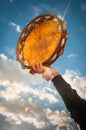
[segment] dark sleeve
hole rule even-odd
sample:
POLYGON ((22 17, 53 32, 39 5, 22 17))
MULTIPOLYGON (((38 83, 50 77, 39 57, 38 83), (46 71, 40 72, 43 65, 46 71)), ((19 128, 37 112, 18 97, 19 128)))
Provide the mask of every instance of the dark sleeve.
POLYGON ((61 96, 65 104, 71 115, 71 116, 75 121, 76 122, 80 125, 81 129, 82 130, 86 130, 86 122, 85 124, 86 118, 86 101, 81 98, 80 97, 77 93, 76 90, 72 89, 70 85, 63 79, 61 75, 59 75, 55 77, 52 79, 52 81, 55 87, 61 96))

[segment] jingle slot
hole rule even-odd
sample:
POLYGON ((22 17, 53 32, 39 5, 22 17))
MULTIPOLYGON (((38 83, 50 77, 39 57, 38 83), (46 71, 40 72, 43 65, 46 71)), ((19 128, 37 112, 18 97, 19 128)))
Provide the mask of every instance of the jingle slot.
POLYGON ((20 44, 23 46, 25 42, 24 41, 20 44))
POLYGON ((33 25, 31 24, 29 24, 28 27, 29 28, 33 25))
POLYGON ((61 32, 61 25, 58 25, 58 32, 61 32))
POLYGON ((19 54, 19 58, 21 61, 22 57, 22 53, 19 54))
POLYGON ((62 49, 61 48, 59 55, 59 56, 63 54, 64 50, 62 49))
POLYGON ((20 50, 22 46, 21 45, 20 43, 18 47, 20 50))
POLYGON ((37 22, 34 27, 37 27, 39 24, 37 22))
POLYGON ((25 33, 23 33, 21 37, 23 39, 25 35, 25 33))
POLYGON ((28 30, 25 34, 25 38, 28 34, 28 30))

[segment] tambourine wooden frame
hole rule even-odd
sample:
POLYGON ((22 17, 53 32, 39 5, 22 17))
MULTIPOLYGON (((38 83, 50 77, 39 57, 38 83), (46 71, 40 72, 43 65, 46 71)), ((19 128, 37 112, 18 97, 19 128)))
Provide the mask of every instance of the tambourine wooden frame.
POLYGON ((60 39, 58 47, 56 49, 51 56, 47 60, 43 62, 43 65, 47 65, 47 66, 53 63, 59 56, 63 54, 64 50, 64 48, 67 38, 67 33, 66 29, 63 28, 63 21, 62 21, 58 18, 59 17, 52 14, 43 14, 41 15, 40 15, 36 17, 27 24, 21 33, 18 40, 16 47, 16 55, 17 59, 24 67, 29 68, 30 68, 29 64, 24 58, 22 52, 24 45, 25 41, 27 37, 30 33, 34 27, 38 26, 38 24, 44 21, 51 20, 58 20, 60 22, 61 26, 61 39, 60 39), (64 42, 64 43, 61 42, 65 41, 64 42))

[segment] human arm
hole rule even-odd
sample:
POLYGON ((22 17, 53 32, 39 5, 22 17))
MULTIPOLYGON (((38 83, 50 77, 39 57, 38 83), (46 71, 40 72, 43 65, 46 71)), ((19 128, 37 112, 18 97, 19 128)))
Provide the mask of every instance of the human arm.
POLYGON ((73 118, 75 122, 80 125, 81 130, 86 130, 86 101, 81 98, 77 93, 76 90, 72 89, 70 85, 71 84, 69 84, 65 81, 61 75, 57 75, 59 76, 55 76, 52 80, 53 83, 55 87, 61 96, 67 108, 70 113, 72 118, 73 118))
POLYGON ((51 80, 53 83, 55 87, 61 96, 67 108, 71 115, 71 116, 75 121, 76 122, 80 125, 81 130, 86 130, 86 122, 85 124, 86 118, 86 101, 81 98, 80 97, 77 93, 76 90, 72 89, 70 85, 71 84, 69 84, 66 82, 58 71, 58 70, 55 69, 49 66, 48 67, 46 66, 42 66, 41 62, 40 64, 37 64, 32 67, 31 71, 32 71, 31 73, 33 74, 38 73, 42 73, 43 78, 48 81, 49 80, 51 80))
POLYGON ((71 87, 63 78, 57 69, 53 68, 49 66, 42 66, 42 64, 40 63, 35 65, 34 65, 31 70, 32 72, 32 74, 38 73, 42 73, 43 78, 48 81, 49 80, 51 80, 53 83, 55 87, 61 96, 68 110, 70 109, 71 105, 71 103, 77 100, 80 100, 80 98, 77 94, 75 90, 71 88, 71 87))

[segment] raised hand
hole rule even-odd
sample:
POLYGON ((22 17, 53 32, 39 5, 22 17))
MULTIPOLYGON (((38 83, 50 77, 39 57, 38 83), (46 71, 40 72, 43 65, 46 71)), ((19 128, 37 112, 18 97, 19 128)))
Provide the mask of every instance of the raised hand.
POLYGON ((49 66, 43 66, 42 63, 37 63, 39 64, 35 64, 35 65, 31 67, 31 72, 30 70, 31 74, 34 74, 39 73, 40 74, 41 73, 42 74, 44 79, 48 81, 48 80, 52 80, 55 76, 60 74, 57 70, 49 66))

